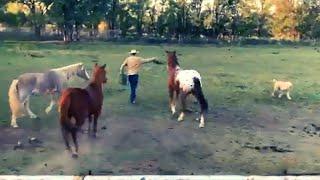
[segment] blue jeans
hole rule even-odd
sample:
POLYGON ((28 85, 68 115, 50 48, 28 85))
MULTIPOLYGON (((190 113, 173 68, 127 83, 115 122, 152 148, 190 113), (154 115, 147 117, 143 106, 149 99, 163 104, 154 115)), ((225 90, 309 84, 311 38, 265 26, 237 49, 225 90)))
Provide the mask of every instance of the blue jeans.
POLYGON ((137 74, 133 75, 128 75, 128 79, 130 86, 131 92, 130 97, 130 101, 131 103, 135 102, 136 98, 136 89, 138 84, 139 76, 140 75, 137 74))

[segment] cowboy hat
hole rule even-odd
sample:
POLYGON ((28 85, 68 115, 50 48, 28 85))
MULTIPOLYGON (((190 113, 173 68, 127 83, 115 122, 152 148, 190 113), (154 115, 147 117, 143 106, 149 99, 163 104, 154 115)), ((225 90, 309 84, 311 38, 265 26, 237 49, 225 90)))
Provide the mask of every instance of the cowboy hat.
POLYGON ((133 49, 128 53, 131 54, 136 54, 140 52, 135 49, 133 49))

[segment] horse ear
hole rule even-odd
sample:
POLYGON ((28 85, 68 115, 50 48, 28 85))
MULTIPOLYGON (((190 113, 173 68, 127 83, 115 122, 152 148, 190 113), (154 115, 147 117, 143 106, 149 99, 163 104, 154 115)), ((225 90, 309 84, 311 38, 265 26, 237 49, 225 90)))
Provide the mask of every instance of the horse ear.
POLYGON ((176 51, 174 49, 173 54, 176 54, 176 51))
POLYGON ((101 65, 101 68, 105 69, 106 65, 105 63, 102 67, 101 65))
POLYGON ((98 65, 98 63, 95 63, 94 67, 97 67, 98 65))
POLYGON ((164 51, 167 53, 169 53, 169 51, 167 50, 164 51))

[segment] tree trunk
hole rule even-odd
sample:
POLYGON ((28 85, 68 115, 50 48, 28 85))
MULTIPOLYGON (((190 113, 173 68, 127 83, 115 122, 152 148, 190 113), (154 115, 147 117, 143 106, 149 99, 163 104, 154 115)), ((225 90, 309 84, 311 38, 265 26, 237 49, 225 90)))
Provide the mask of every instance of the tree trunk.
POLYGON ((77 22, 75 24, 75 39, 76 41, 80 41, 80 24, 81 23, 77 22))
POLYGON ((41 35, 41 26, 39 25, 34 25, 34 33, 36 38, 39 39, 40 39, 41 35))
POLYGON ((215 18, 216 22, 215 20, 214 31, 214 38, 218 38, 218 36, 220 32, 218 31, 220 31, 219 28, 219 13, 217 12, 217 8, 215 14, 215 18))
POLYGON ((112 0, 112 2, 111 13, 110 13, 111 15, 109 19, 111 19, 107 22, 109 22, 109 28, 110 30, 114 30, 115 29, 115 25, 117 14, 117 7, 118 5, 117 0, 112 0))
POLYGON ((73 40, 73 29, 72 25, 67 23, 67 25, 66 23, 64 27, 63 36, 64 42, 72 42, 73 40))
POLYGON ((30 2, 29 6, 30 10, 30 17, 32 17, 31 20, 31 24, 34 30, 34 34, 37 39, 39 39, 41 35, 41 25, 38 24, 34 18, 35 18, 36 12, 36 8, 35 1, 31 1, 33 2, 30 2))

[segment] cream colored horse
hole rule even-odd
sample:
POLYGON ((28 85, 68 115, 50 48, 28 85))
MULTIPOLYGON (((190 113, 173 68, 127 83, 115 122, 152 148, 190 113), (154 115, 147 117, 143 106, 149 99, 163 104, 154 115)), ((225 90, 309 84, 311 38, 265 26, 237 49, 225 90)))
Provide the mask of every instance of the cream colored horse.
POLYGON ((46 114, 50 112, 56 103, 55 94, 61 94, 63 84, 73 77, 76 76, 89 81, 90 77, 87 72, 87 71, 82 63, 78 63, 67 66, 50 70, 44 73, 26 73, 21 75, 16 79, 13 80, 10 86, 8 94, 9 98, 9 105, 12 113, 11 120, 11 127, 18 127, 16 120, 21 117, 25 116, 27 114, 31 118, 37 118, 37 115, 33 113, 30 109, 30 95, 44 95, 48 94, 52 97, 49 106, 45 110, 46 114))

